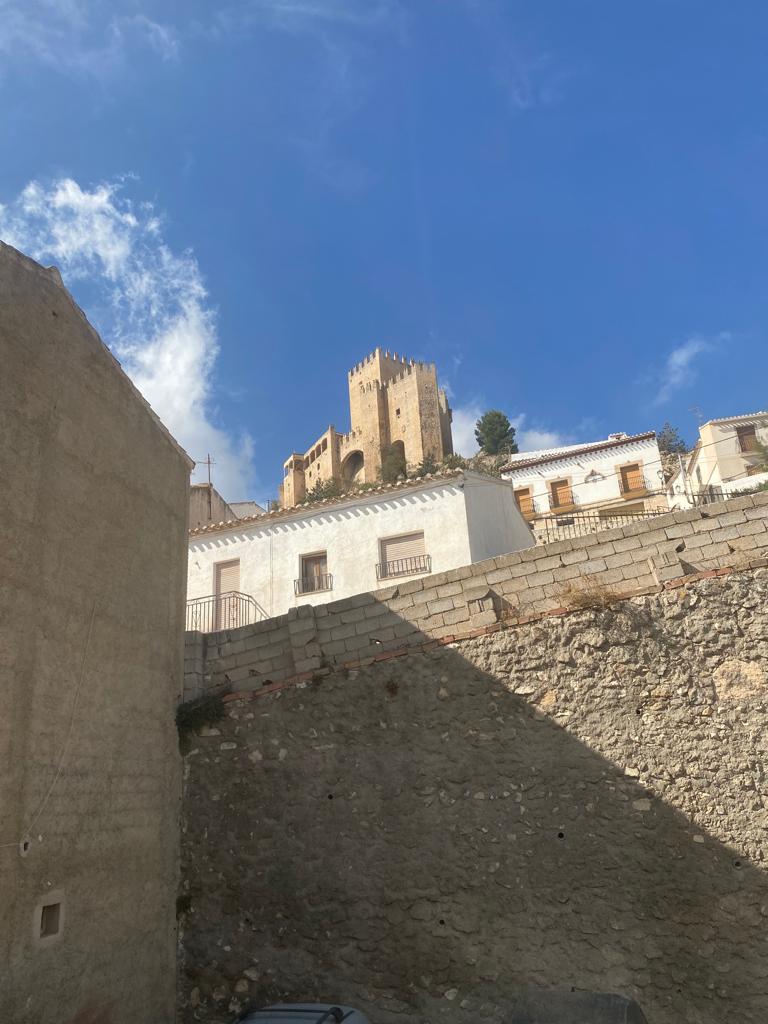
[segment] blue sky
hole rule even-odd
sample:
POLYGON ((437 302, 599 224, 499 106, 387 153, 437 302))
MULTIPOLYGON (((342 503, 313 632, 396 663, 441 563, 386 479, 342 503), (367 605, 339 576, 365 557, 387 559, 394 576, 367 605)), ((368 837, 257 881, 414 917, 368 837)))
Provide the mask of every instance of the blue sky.
POLYGON ((286 455, 306 448, 329 423, 347 428, 346 370, 377 344, 436 363, 456 411, 457 446, 469 450, 473 418, 485 408, 500 407, 516 420, 524 447, 658 428, 668 418, 692 440, 697 420, 766 408, 768 288, 768 6, 757 2, 566 0, 225 0, 221 3, 104 0, 0 0, 0 236, 47 263, 57 262, 72 292, 192 457, 215 456, 214 480, 230 499, 274 495, 286 455))

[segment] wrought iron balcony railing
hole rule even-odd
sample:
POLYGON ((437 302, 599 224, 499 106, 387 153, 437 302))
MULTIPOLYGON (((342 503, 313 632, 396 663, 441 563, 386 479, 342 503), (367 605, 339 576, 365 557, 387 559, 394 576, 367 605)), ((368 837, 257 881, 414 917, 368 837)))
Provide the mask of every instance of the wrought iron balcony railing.
MULTIPOLYGON (((652 491, 654 487, 653 483, 644 476, 634 474, 631 478, 618 477, 619 486, 619 490, 622 495, 636 495, 652 491)), ((661 486, 657 481, 656 488, 660 490, 661 486)))
POLYGON ((427 554, 422 554, 379 563, 376 566, 377 579, 384 579, 408 575, 431 572, 431 556, 427 554))
POLYGON ((262 620, 266 616, 253 597, 241 592, 231 591, 218 595, 212 595, 188 600, 186 606, 186 630, 206 633, 248 625, 262 620))
POLYGON ((324 574, 318 574, 299 578, 294 581, 294 590, 296 595, 333 590, 333 575, 329 573, 324 574))

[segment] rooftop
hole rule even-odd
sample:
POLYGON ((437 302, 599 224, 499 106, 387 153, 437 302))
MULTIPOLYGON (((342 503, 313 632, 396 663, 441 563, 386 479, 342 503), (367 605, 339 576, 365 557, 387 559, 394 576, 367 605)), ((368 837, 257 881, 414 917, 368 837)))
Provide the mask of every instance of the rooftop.
POLYGON ((763 410, 749 414, 743 414, 731 417, 723 417, 710 420, 706 422, 703 426, 746 421, 762 417, 768 417, 768 411, 763 410))
POLYGON ((560 447, 533 452, 518 453, 509 457, 508 463, 502 467, 502 472, 510 472, 536 465, 557 461, 582 454, 609 449, 656 438, 655 432, 651 431, 636 435, 616 435, 607 439, 594 442, 560 447))
POLYGON ((371 497, 386 496, 421 490, 443 483, 457 482, 465 478, 487 480, 504 486, 505 482, 497 477, 474 471, 455 469, 401 481, 393 484, 381 484, 373 487, 353 490, 337 497, 308 502, 272 511, 243 516, 234 520, 210 524, 190 529, 189 536, 198 536, 228 530, 249 524, 268 525, 274 522, 316 511, 355 503, 371 497))

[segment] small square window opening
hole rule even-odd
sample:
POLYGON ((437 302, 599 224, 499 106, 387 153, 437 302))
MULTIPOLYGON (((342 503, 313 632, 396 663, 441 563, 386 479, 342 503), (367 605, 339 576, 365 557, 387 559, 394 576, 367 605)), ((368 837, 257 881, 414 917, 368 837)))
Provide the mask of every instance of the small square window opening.
POLYGON ((40 938, 47 938, 58 934, 60 930, 61 916, 61 903, 52 903, 44 905, 41 909, 40 926, 40 938))

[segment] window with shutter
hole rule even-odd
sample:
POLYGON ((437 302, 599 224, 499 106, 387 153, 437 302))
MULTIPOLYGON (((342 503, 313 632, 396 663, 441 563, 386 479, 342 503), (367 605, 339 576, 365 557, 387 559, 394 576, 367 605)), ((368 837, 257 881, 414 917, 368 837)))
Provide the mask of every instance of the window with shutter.
POLYGON ((550 485, 551 504, 552 508, 558 508, 570 506, 573 502, 570 481, 566 479, 563 480, 553 481, 550 485))
POLYGON ((426 554, 424 536, 424 532, 418 532, 385 539, 380 542, 380 556, 381 560, 377 568, 377 577, 381 578, 425 572, 429 572, 431 567, 430 556, 426 554))
POLYGON ((516 502, 520 511, 524 517, 528 518, 532 516, 534 511, 533 500, 530 487, 517 489, 514 493, 516 502))
POLYGON ((638 463, 626 464, 620 468, 620 475, 621 489, 622 493, 635 492, 644 489, 644 481, 640 464, 638 463))
POLYGON ((757 443, 756 429, 754 425, 746 425, 748 426, 737 427, 736 432, 739 445, 739 451, 747 453, 753 453, 758 451, 757 443))
POLYGON ((300 577, 295 582, 295 593, 300 594, 328 590, 332 590, 332 578, 328 571, 327 552, 318 552, 311 555, 301 556, 300 561, 300 577))
POLYGON ((239 625, 240 603, 237 597, 233 596, 240 591, 240 563, 238 559, 225 562, 217 563, 214 567, 214 584, 216 612, 215 629, 232 628, 239 625))

